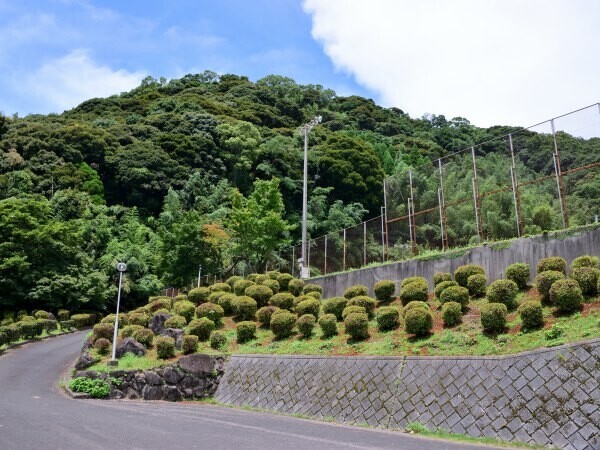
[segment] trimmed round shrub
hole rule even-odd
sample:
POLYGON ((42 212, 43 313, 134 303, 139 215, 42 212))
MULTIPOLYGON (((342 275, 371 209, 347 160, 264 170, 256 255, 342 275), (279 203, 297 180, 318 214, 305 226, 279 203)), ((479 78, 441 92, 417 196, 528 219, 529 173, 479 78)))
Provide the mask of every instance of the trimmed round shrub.
POLYGON ((489 303, 482 306, 481 311, 481 325, 484 331, 495 333, 501 332, 506 328, 507 309, 506 305, 502 303, 489 303))
POLYGON ((196 307, 195 303, 187 300, 183 300, 178 302, 174 304, 173 309, 176 315, 183 316, 187 322, 193 319, 196 307))
POLYGON ((415 276, 413 277, 408 277, 402 280, 401 283, 401 288, 402 288, 409 284, 414 283, 419 283, 417 284, 428 286, 427 280, 423 277, 415 276))
POLYGON ((137 313, 130 313, 129 316, 129 324, 132 325, 139 325, 143 327, 147 327, 149 320, 149 318, 147 314, 137 313))
POLYGON ((461 308, 465 309, 468 305, 469 301, 469 292, 467 288, 459 286, 450 286, 444 290, 440 296, 440 303, 444 304, 450 302, 455 302, 461 304, 461 308))
POLYGON ((525 263, 515 263, 510 265, 506 268, 505 275, 506 279, 510 280, 516 283, 519 289, 522 290, 527 288, 528 283, 530 276, 530 268, 529 264, 525 263))
POLYGON ((210 346, 212 349, 219 350, 223 349, 227 346, 228 342, 228 339, 225 333, 221 331, 213 331, 210 336, 210 346))
POLYGON ((52 319, 37 319, 36 321, 39 325, 43 331, 49 332, 54 331, 58 329, 58 323, 56 320, 52 319))
POLYGON ((163 309, 170 310, 171 306, 171 299, 164 297, 162 297, 158 299, 153 301, 147 305, 147 308, 149 312, 154 313, 161 309, 163 309))
POLYGON ((84 327, 93 325, 96 319, 96 318, 95 314, 74 314, 76 315, 72 315, 71 319, 75 322, 77 328, 82 328, 84 327))
POLYGON ((361 306, 365 308, 366 312, 370 318, 374 317, 374 313, 376 305, 376 300, 368 296, 358 296, 354 297, 347 302, 347 306, 361 306))
POLYGON ((209 319, 215 323, 215 325, 219 325, 224 315, 224 311, 222 307, 217 304, 209 303, 205 303, 200 305, 196 308, 196 317, 201 318, 205 317, 209 319))
POLYGON ((352 298, 359 296, 368 296, 368 289, 366 286, 362 285, 355 285, 346 289, 343 295, 343 296, 349 300, 352 298))
POLYGON ((381 280, 374 284, 373 288, 375 297, 379 302, 383 303, 387 303, 392 301, 396 288, 395 283, 390 280, 381 280))
POLYGON ((402 309, 402 316, 405 317, 406 313, 411 310, 417 308, 426 309, 424 310, 430 311, 430 307, 426 302, 418 301, 414 301, 409 303, 402 309))
POLYGON ((51 319, 51 314, 48 312, 43 310, 39 310, 35 312, 34 317, 37 319, 51 319))
POLYGON ((342 313, 344 309, 347 305, 348 300, 344 297, 334 297, 323 302, 323 314, 332 314, 336 317, 338 321, 343 321, 342 313))
POLYGON ((485 296, 486 292, 487 282, 487 277, 482 274, 476 274, 469 277, 467 283, 468 292, 471 297, 477 298, 485 296))
POLYGON ((253 278, 255 279, 253 281, 257 284, 261 284, 265 281, 269 279, 269 278, 267 275, 263 274, 258 274, 253 278))
POLYGON ((311 297, 319 301, 321 300, 321 295, 319 292, 315 291, 312 291, 305 294, 304 295, 308 297, 311 297))
POLYGON ((252 281, 243 279, 236 281, 234 284, 234 292, 237 296, 241 296, 245 295, 245 291, 247 288, 256 284, 252 281))
POLYGON ((444 303, 442 307, 442 319, 445 326, 451 327, 456 325, 460 323, 462 319, 462 306, 459 302, 449 301, 451 302, 444 303))
POLYGON ((236 298, 235 302, 233 304, 233 308, 234 314, 237 320, 253 320, 255 316, 256 312, 258 308, 257 303, 253 298, 246 296, 241 296, 236 298))
POLYGON ((292 275, 288 273, 283 273, 279 275, 278 274, 277 280, 280 286, 280 291, 287 291, 289 282, 293 279, 292 275))
POLYGON ((124 338, 132 337, 134 332, 141 329, 143 329, 146 327, 139 325, 127 325, 120 331, 120 335, 123 339, 124 338))
POLYGON ((59 309, 57 313, 57 319, 60 321, 64 321, 69 320, 70 316, 70 311, 65 309, 59 309))
MULTIPOLYGON (((107 324, 112 324, 114 325, 116 317, 116 314, 110 314, 101 319, 100 323, 107 324)), ((118 326, 121 327, 129 324, 128 321, 128 316, 125 314, 121 313, 120 315, 119 313, 119 321, 118 326)))
POLYGON ((571 269, 586 267, 600 269, 600 262, 598 257, 594 256, 587 255, 583 255, 574 259, 571 264, 571 269))
POLYGON ((255 338, 256 330, 256 326, 255 322, 249 321, 243 321, 236 324, 237 342, 240 343, 244 343, 249 341, 255 338))
POLYGON ((164 323, 165 328, 166 328, 184 329, 188 322, 184 316, 176 315, 167 319, 164 323))
POLYGON ((216 292, 224 292, 229 293, 231 292, 231 288, 229 284, 225 283, 215 283, 209 287, 211 293, 216 292))
POLYGON ((103 355, 105 355, 109 353, 110 345, 111 345, 109 340, 105 338, 98 338, 94 343, 94 347, 98 353, 98 354, 103 355))
POLYGON ((271 305, 277 307, 281 309, 292 310, 293 307, 294 297, 291 293, 287 292, 283 292, 274 295, 270 298, 269 303, 271 305))
POLYGON ((198 288, 191 289, 188 293, 188 300, 189 300, 196 304, 200 304, 206 302, 210 293, 209 288, 205 287, 196 287, 198 288))
POLYGON ((310 314, 304 314, 299 317, 296 322, 296 326, 298 330, 303 337, 308 338, 312 335, 314 327, 316 323, 316 319, 314 315, 310 314))
POLYGON ((29 320, 17 322, 16 325, 19 329, 20 335, 24 338, 31 339, 41 334, 42 330, 39 324, 35 320, 31 321, 29 320))
POLYGON ((241 276, 234 275, 230 277, 225 281, 229 286, 230 286, 231 290, 230 292, 234 292, 234 286, 236 282, 243 279, 241 276))
POLYGON ((153 331, 147 328, 142 328, 134 331, 132 335, 133 339, 134 339, 145 347, 148 348, 152 347, 152 344, 154 339, 154 335, 153 331))
POLYGON ((530 300, 524 302, 519 306, 518 311, 520 317, 522 322, 522 328, 525 330, 532 330, 540 328, 544 325, 543 313, 542 304, 538 301, 530 300))
POLYGON ((291 335, 295 324, 297 319, 297 315, 293 314, 286 310, 281 310, 276 313, 272 315, 270 323, 270 328, 273 333, 277 339, 282 339, 287 337, 291 335))
POLYGON ((66 331, 69 330, 76 329, 76 326, 74 321, 69 319, 69 320, 60 321, 59 324, 61 328, 61 329, 66 331))
POLYGON ((409 283, 402 287, 400 293, 400 299, 402 304, 406 305, 412 301, 422 301, 426 302, 428 299, 428 289, 427 284, 423 284, 422 282, 417 281, 415 282, 409 283))
POLYGON ((386 306, 380 307, 377 311, 376 318, 379 330, 385 331, 394 329, 398 326, 400 313, 397 308, 392 306, 386 306))
POLYGON ((277 280, 278 278, 281 273, 278 271, 268 271, 264 274, 272 280, 277 280))
POLYGON ((280 308, 273 306, 265 306, 257 310, 256 317, 259 323, 260 323, 265 327, 269 327, 272 314, 280 308))
POLYGON ((248 287, 245 292, 245 295, 252 298, 256 301, 258 307, 266 306, 269 300, 274 294, 272 290, 266 286, 262 285, 254 285, 248 287))
POLYGON ((227 294, 222 295, 218 300, 217 304, 223 309, 224 313, 224 315, 231 315, 233 312, 233 305, 237 297, 236 295, 231 293, 227 293, 227 294))
POLYGON ((100 338, 112 339, 114 332, 114 325, 110 323, 101 323, 93 326, 93 337, 94 341, 100 338))
POLYGON ((596 268, 588 267, 579 267, 572 270, 571 277, 572 278, 577 281, 581 289, 583 295, 590 296, 596 296, 598 293, 598 281, 600 278, 600 270, 596 268))
POLYGON ((516 283, 510 280, 496 280, 489 285, 486 295, 489 302, 492 303, 500 303, 505 305, 509 311, 513 309, 517 306, 516 298, 518 293, 518 287, 516 283))
POLYGON ((304 286, 304 282, 302 279, 292 278, 288 283, 288 290, 292 295, 297 296, 301 295, 304 286))
POLYGON ((477 274, 481 274, 485 275, 485 272, 482 266, 471 264, 467 264, 469 265, 464 265, 460 266, 455 270, 454 275, 454 279, 459 285, 463 287, 467 287, 468 279, 471 276, 477 274))
POLYGON ((270 289, 274 293, 272 294, 276 294, 280 291, 280 287, 279 283, 275 280, 271 279, 266 279, 262 284, 262 286, 264 286, 270 289))
POLYGON ((367 314, 366 309, 362 306, 354 305, 352 306, 347 306, 342 312, 342 319, 345 320, 345 319, 349 314, 356 313, 367 314))
POLYGON ((347 334, 349 334, 352 339, 357 340, 361 340, 369 338, 368 325, 368 317, 366 313, 351 313, 346 316, 344 320, 345 330, 347 334))
POLYGON ((441 295, 442 292, 447 288, 453 286, 460 286, 454 281, 443 281, 441 282, 435 286, 434 293, 436 298, 439 299, 441 295))
POLYGON ((557 281, 565 278, 564 274, 560 272, 556 271, 547 271, 540 273, 536 276, 535 281, 538 290, 541 295, 544 302, 550 301, 550 289, 553 284, 557 281))
POLYGON ((566 274, 566 268, 567 264, 565 259, 560 257, 554 256, 550 257, 544 258, 539 261, 537 265, 537 274, 548 271, 554 271, 561 272, 563 275, 566 274))
POLYGON ((208 303, 218 304, 218 301, 222 296, 230 294, 224 291, 216 291, 209 294, 207 302, 204 302, 201 304, 208 303))
POLYGON ((312 298, 302 301, 296 306, 295 310, 299 317, 308 314, 312 315, 316 318, 318 318, 320 310, 320 302, 313 298, 312 298))
POLYGON ((323 290, 321 286, 313 283, 307 283, 309 284, 305 284, 302 291, 305 295, 311 292, 317 292, 321 295, 323 290))
POLYGON ((322 332, 323 337, 328 338, 337 335, 337 318, 332 314, 324 314, 319 318, 318 322, 322 332))
POLYGON ((404 318, 405 328, 406 333, 421 336, 428 334, 432 328, 433 324, 433 317, 430 311, 423 308, 414 308, 406 311, 404 318))
POLYGON ((436 286, 441 283, 445 281, 453 281, 452 278, 452 274, 450 273, 440 272, 436 272, 433 277, 434 286, 436 286))
POLYGON ((297 305, 303 301, 308 300, 315 300, 314 297, 306 295, 301 295, 299 296, 294 298, 293 303, 294 310, 297 306, 297 305))
POLYGON ((186 294, 178 294, 178 295, 174 297, 173 302, 174 300, 174 303, 186 300, 188 300, 188 298, 186 294))
POLYGON ((172 337, 164 336, 158 336, 155 341, 156 351, 157 349, 157 355, 159 359, 166 359, 171 358, 175 356, 175 341, 172 337))
POLYGON ((251 273, 247 275, 246 279, 255 283, 256 283, 256 280, 259 275, 260 274, 255 273, 251 273))
POLYGON ((200 341, 205 341, 209 338, 211 333, 215 328, 215 323, 211 320, 205 317, 200 318, 192 320, 188 325, 186 329, 186 334, 198 336, 200 341))
POLYGON ((181 349, 183 354, 192 354, 197 352, 199 339, 197 335, 184 335, 182 338, 182 345, 181 349))
POLYGON ((576 281, 572 279, 562 279, 553 283, 550 289, 550 300, 552 304, 556 306, 559 312, 564 313, 568 313, 578 311, 581 309, 581 305, 583 301, 583 298, 581 289, 576 281))
POLYGON ((19 322, 35 322, 35 320, 36 320, 34 316, 24 315, 19 318, 19 322))
POLYGON ((154 317, 160 314, 165 314, 169 316, 170 317, 171 315, 170 311, 166 309, 161 309, 154 312, 153 317, 154 317))

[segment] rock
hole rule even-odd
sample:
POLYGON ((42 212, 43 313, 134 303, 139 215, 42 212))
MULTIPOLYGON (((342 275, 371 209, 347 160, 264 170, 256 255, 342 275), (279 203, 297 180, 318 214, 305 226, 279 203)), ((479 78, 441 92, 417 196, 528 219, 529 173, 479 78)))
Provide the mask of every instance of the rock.
POLYGON ((144 400, 162 400, 164 395, 163 386, 154 386, 146 385, 142 391, 142 395, 144 400))
POLYGON ((90 370, 83 370, 81 371, 77 371, 73 376, 73 378, 87 377, 88 378, 94 379, 98 378, 98 374, 96 371, 90 370))
POLYGON ((185 376, 179 383, 179 387, 183 389, 188 389, 193 388, 197 386, 199 382, 197 378, 193 376, 189 375, 185 375, 185 376))
POLYGON ((111 386, 110 389, 109 398, 114 399, 120 399, 124 397, 124 393, 120 390, 113 386, 111 386))
POLYGON ((53 313, 49 312, 48 315, 48 319, 51 320, 56 320, 56 316, 53 313))
POLYGON ((193 392, 193 396, 196 398, 202 398, 206 396, 206 394, 203 388, 199 387, 196 387, 193 392))
POLYGON ((182 398, 181 392, 174 386, 165 386, 163 392, 164 390, 164 400, 171 401, 180 401, 182 398))
POLYGON ((167 319, 171 317, 171 315, 166 313, 158 313, 151 318, 149 322, 148 328, 150 328, 157 336, 163 333, 165 329, 164 324, 167 319))
POLYGON ((116 352, 116 357, 120 358, 126 353, 132 353, 137 356, 143 356, 146 354, 146 350, 144 346, 132 338, 126 338, 120 342, 117 347, 116 352))
POLYGON ((214 369, 214 361, 212 357, 208 355, 202 354, 193 354, 182 357, 177 364, 185 371, 197 376, 207 375, 212 373, 214 369))
POLYGON ((189 388, 185 389, 183 389, 183 394, 185 398, 191 398, 193 395, 193 389, 189 388))
POLYGON ((164 369, 164 380, 165 380, 167 384, 173 385, 177 385, 179 382, 183 377, 183 376, 176 368, 172 367, 168 367, 164 369))
POLYGON ((147 385, 151 385, 153 386, 160 385, 164 384, 164 380, 158 375, 155 373, 151 371, 146 371, 145 373, 145 377, 147 385))
POLYGON ((175 340, 175 346, 177 350, 181 350, 182 343, 184 332, 184 331, 180 329, 170 328, 165 328, 161 334, 172 338, 175 340))
POLYGON ((92 357, 88 351, 85 351, 81 353, 81 354, 75 365, 75 370, 80 370, 88 367, 94 364, 94 363, 98 360, 93 357, 92 357))
POLYGON ((130 388, 127 390, 126 397, 128 399, 139 399, 140 397, 139 393, 135 390, 130 388))

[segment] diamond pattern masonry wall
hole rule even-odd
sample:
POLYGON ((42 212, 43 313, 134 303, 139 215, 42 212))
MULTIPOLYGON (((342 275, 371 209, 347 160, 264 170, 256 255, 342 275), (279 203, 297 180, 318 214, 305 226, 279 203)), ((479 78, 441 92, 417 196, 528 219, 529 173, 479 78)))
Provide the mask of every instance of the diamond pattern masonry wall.
POLYGON ((419 422, 430 428, 440 428, 452 432, 574 449, 600 449, 600 339, 592 341, 502 357, 325 357, 303 356, 233 356, 229 362, 216 394, 217 400, 225 404, 242 405, 285 414, 301 414, 321 419, 328 418, 341 422, 391 428, 404 428, 411 422, 419 422))

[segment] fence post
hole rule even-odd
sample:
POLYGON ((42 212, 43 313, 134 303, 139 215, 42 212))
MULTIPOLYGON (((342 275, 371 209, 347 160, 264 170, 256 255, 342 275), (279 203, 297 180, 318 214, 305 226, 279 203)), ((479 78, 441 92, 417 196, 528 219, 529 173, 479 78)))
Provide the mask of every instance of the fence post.
POLYGON ((474 147, 471 147, 472 160, 473 164, 473 170, 474 176, 472 180, 473 184, 473 190, 475 211, 475 215, 478 234, 480 242, 484 240, 482 219, 481 215, 480 206, 480 202, 478 180, 476 162, 475 156, 474 147))
POLYGON ((411 221, 412 234, 411 238, 412 240, 412 244, 413 256, 418 254, 416 236, 416 225, 414 211, 414 201, 413 180, 412 171, 413 170, 409 171, 410 189, 410 197, 409 202, 410 206, 409 213, 409 221, 411 221))
POLYGON ((441 237, 442 241, 442 250, 444 251, 448 248, 447 221, 445 202, 444 190, 443 179, 442 164, 441 157, 438 161, 438 165, 440 186, 438 190, 438 197, 440 216, 441 237))
POLYGON ((563 228, 568 228, 569 222, 566 201, 564 191, 564 185, 562 175, 559 152, 557 142, 554 122, 554 118, 550 120, 554 146, 553 160, 557 182, 558 193, 562 216, 563 222, 563 228))
POLYGON ((384 212, 384 208, 386 207, 381 207, 381 231, 382 251, 382 262, 385 262, 385 242, 384 225, 385 219, 384 212))
POLYGON ((308 267, 309 271, 309 277, 310 275, 310 254, 311 244, 311 240, 308 240, 306 244, 307 246, 307 256, 306 267, 308 267))
POLYGON ((411 248, 412 250, 413 240, 413 232, 412 228, 411 211, 411 201, 410 197, 407 201, 408 220, 409 228, 409 237, 411 248))
POLYGON ((383 190, 384 188, 384 210, 385 216, 384 220, 385 226, 385 252, 386 256, 389 255, 389 235, 388 230, 387 209, 387 196, 386 181, 384 178, 383 190))
POLYGON ((346 270, 346 229, 344 229, 343 232, 343 270, 346 270))
POLYGON ((327 235, 325 235, 324 240, 324 273, 326 276, 327 272, 327 235))
POLYGON ((363 265, 366 265, 367 263, 367 222, 363 222, 363 265))
POLYGON ((511 157, 511 179, 513 194, 513 198, 515 209, 515 213, 517 229, 517 233, 518 237, 521 237, 523 230, 523 222, 521 213, 520 202, 519 187, 517 177, 513 143, 512 138, 512 134, 508 134, 511 157))

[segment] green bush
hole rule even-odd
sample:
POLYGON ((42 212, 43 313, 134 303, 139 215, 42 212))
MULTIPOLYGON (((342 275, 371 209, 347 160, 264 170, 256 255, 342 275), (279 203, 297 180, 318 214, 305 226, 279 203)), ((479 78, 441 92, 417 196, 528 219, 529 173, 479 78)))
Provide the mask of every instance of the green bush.
POLYGON ((298 316, 302 316, 306 314, 310 314, 317 318, 318 318, 320 310, 320 302, 313 298, 311 298, 306 300, 302 301, 296 306, 295 310, 298 316))
POLYGON ((510 265, 506 268, 505 275, 506 279, 513 281, 517 284, 518 288, 522 290, 527 288, 528 283, 530 276, 530 268, 529 264, 523 263, 515 263, 510 265))
POLYGON ((256 326, 255 322, 249 321, 243 321, 236 324, 237 341, 239 343, 244 343, 249 341, 255 338, 256 330, 256 326))
POLYGON ((460 323, 462 319, 462 306, 459 302, 449 301, 451 302, 444 303, 442 307, 442 319, 445 326, 451 327, 456 325, 460 323))
POLYGON ((256 317, 260 324, 265 327, 269 327, 272 314, 280 308, 273 306, 265 306, 257 310, 256 317))
POLYGON ((278 271, 268 271, 264 274, 270 279, 273 280, 277 280, 279 276, 282 274, 278 271))
POLYGON ((231 290, 230 292, 234 292, 234 286, 236 282, 243 279, 241 276, 238 276, 234 275, 230 277, 225 281, 229 286, 230 286, 231 290))
POLYGON ((140 325, 127 325, 120 331, 120 335, 123 339, 125 338, 132 337, 134 332, 138 330, 146 328, 140 325))
POLYGON ((289 312, 285 310, 281 310, 271 316, 270 328, 276 338, 280 339, 285 338, 291 335, 295 324, 297 319, 296 315, 289 312))
POLYGON ((57 313, 57 319, 60 321, 65 321, 70 319, 70 311, 65 309, 59 309, 57 313))
POLYGON ((294 311, 297 306, 297 305, 303 301, 308 300, 315 300, 314 297, 307 295, 301 295, 299 296, 294 298, 293 303, 293 305, 294 311))
POLYGON ((15 324, 11 324, 9 325, 1 326, 0 331, 4 336, 4 344, 8 344, 12 342, 18 341, 22 337, 20 328, 15 324))
POLYGON ((114 325, 109 323, 101 323, 93 326, 93 340, 101 338, 105 338, 110 340, 113 338, 114 330, 114 325))
POLYGON ((405 317, 407 312, 413 309, 419 308, 424 309, 428 311, 430 311, 430 307, 426 302, 418 301, 412 301, 407 304, 402 310, 402 316, 405 317))
POLYGON ((454 280, 460 285, 458 286, 467 287, 468 279, 471 276, 477 274, 481 274, 485 275, 485 272, 482 266, 471 264, 467 264, 469 265, 464 265, 460 266, 455 270, 454 275, 454 280))
POLYGON ((323 302, 323 314, 332 314, 336 317, 338 321, 343 321, 342 313, 344 309, 347 305, 348 300, 344 297, 334 297, 323 302))
POLYGON ((174 303, 173 310, 177 316, 183 316, 185 319, 187 323, 194 318, 194 316, 196 305, 192 302, 188 300, 184 300, 174 303))
MULTIPOLYGON (((406 305, 412 301, 422 301, 426 302, 428 299, 428 289, 427 284, 418 281, 416 282, 408 283, 401 288, 400 294, 400 298, 402 305, 406 305)), ((419 278, 417 277, 410 277, 413 278, 419 278)))
POLYGON ((557 281, 565 278, 564 274, 560 272, 556 271, 547 271, 540 273, 536 276, 535 281, 538 290, 542 298, 542 301, 546 302, 550 300, 550 289, 553 283, 557 281))
POLYGON ((50 319, 37 319, 36 321, 39 325, 42 330, 47 332, 48 333, 49 333, 58 329, 58 323, 56 320, 50 319))
POLYGON ((260 274, 255 273, 251 273, 246 276, 247 280, 251 281, 255 283, 256 283, 256 280, 259 275, 260 274))
POLYGON ((167 319, 164 324, 164 327, 167 328, 184 329, 188 322, 184 316, 179 315, 175 315, 167 319))
POLYGON ((39 310, 35 312, 34 317, 37 319, 50 319, 51 317, 49 312, 43 310, 39 310))
POLYGON ((440 297, 440 303, 444 304, 450 302, 455 302, 461 304, 461 308, 464 310, 469 304, 469 293, 468 289, 461 286, 450 286, 443 291, 440 297))
POLYGON ((530 300, 524 302, 519 306, 518 311, 520 317, 522 322, 522 326, 523 330, 532 330, 540 328, 544 325, 543 313, 542 304, 538 301, 530 300))
POLYGON ((554 256, 553 257, 549 257, 541 259, 537 265, 537 273, 539 274, 543 272, 550 271, 554 271, 561 272, 563 275, 566 274, 566 269, 567 263, 563 258, 554 256))
POLYGON ((199 339, 197 335, 184 335, 182 338, 182 353, 187 355, 188 354, 192 354, 197 352, 199 339))
POLYGON ((18 328, 21 336, 26 339, 30 339, 34 338, 42 333, 42 330, 39 324, 35 320, 33 321, 25 320, 27 321, 22 321, 15 323, 18 328))
POLYGON ((292 295, 297 296, 301 295, 304 286, 304 282, 302 279, 292 278, 288 283, 288 290, 292 295))
POLYGON ((247 288, 256 284, 252 281, 243 279, 236 281, 234 284, 234 293, 238 296, 243 296, 245 295, 245 291, 247 288))
POLYGON ((294 297, 291 293, 283 292, 273 295, 269 301, 270 305, 277 307, 281 309, 292 310, 293 307, 294 297))
POLYGON ((263 285, 254 285, 248 287, 245 291, 245 295, 252 298, 256 301, 258 307, 266 306, 269 300, 274 294, 272 290, 268 287, 263 285))
POLYGON ((151 348, 154 339, 154 335, 153 331, 147 328, 143 328, 134 331, 132 335, 133 339, 134 339, 145 347, 147 348, 151 348))
POLYGON ((412 283, 417 283, 424 286, 428 286, 427 280, 423 277, 415 276, 411 277, 408 277, 402 280, 401 283, 401 288, 402 288, 412 283))
POLYGON ((304 296, 309 297, 311 297, 319 301, 321 300, 321 295, 319 292, 315 291, 312 291, 305 294, 304 295, 304 296))
POLYGON ((583 255, 574 259, 571 264, 571 269, 586 267, 600 269, 600 262, 598 257, 594 256, 587 255, 583 255))
POLYGON ((64 320, 59 322, 59 324, 62 330, 64 331, 68 331, 76 328, 75 322, 74 321, 69 319, 70 320, 64 320))
POLYGON ((390 280, 381 280, 374 284, 373 288, 375 297, 379 302, 383 303, 387 303, 392 301, 395 291, 396 287, 394 282, 390 280))
POLYGON ((158 299, 153 301, 147 305, 147 309, 152 313, 154 313, 161 309, 163 309, 170 310, 171 306, 171 298, 162 297, 158 299))
POLYGON ((246 296, 241 296, 236 298, 235 302, 233 304, 233 309, 235 317, 239 320, 253 320, 255 316, 258 307, 256 302, 253 298, 246 296))
POLYGON ((496 280, 489 285, 486 295, 489 302, 492 303, 503 303, 507 308, 509 310, 516 308, 517 304, 516 299, 518 292, 518 287, 516 283, 510 280, 496 280))
POLYGON ((376 318, 379 330, 384 331, 393 329, 397 327, 399 322, 399 312, 397 308, 392 306, 386 306, 378 308, 376 318))
POLYGON ((206 287, 196 287, 198 288, 191 289, 188 293, 188 299, 197 305, 206 302, 211 291, 206 287))
POLYGON ((217 304, 223 309, 224 315, 230 316, 233 312, 233 306, 237 297, 235 294, 229 293, 228 294, 222 295, 218 300, 217 304))
POLYGON ((318 322, 322 332, 323 337, 328 338, 337 335, 337 317, 333 314, 324 314, 319 318, 318 322))
POLYGON ((196 317, 201 318, 205 317, 209 319, 214 322, 216 326, 220 325, 222 319, 224 315, 224 311, 222 307, 217 304, 209 303, 205 303, 200 305, 196 309, 196 317))
POLYGON ((296 322, 296 327, 297 325, 298 330, 303 337, 308 338, 312 335, 314 327, 316 323, 316 319, 314 315, 310 314, 304 314, 299 317, 296 322))
POLYGON ((346 316, 344 320, 345 330, 347 334, 349 334, 352 339, 357 340, 361 340, 369 338, 368 325, 368 317, 366 313, 351 313, 346 316))
POLYGON ((280 286, 280 291, 287 291, 288 289, 289 282, 293 279, 292 275, 288 273, 281 273, 277 278, 277 280, 280 286))
POLYGON ((173 338, 166 336, 158 336, 155 341, 156 351, 157 349, 157 355, 159 359, 166 359, 171 358, 175 356, 175 341, 173 338))
MULTIPOLYGON (((108 314, 108 315, 102 318, 100 322, 100 323, 105 324, 114 324, 116 319, 116 314, 108 314)), ((123 323, 127 321, 122 321, 124 314, 120 314, 119 317, 119 322, 118 326, 120 327, 126 325, 128 325, 128 323, 123 323)))
POLYGON ((476 274, 469 277, 467 281, 467 286, 470 297, 479 298, 485 296, 486 292, 487 282, 487 277, 482 274, 476 274))
POLYGON ((581 289, 583 295, 590 296, 594 296, 598 295, 598 281, 600 278, 600 270, 596 268, 588 267, 580 267, 572 269, 571 278, 577 281, 581 289))
POLYGON ((305 295, 311 292, 317 292, 322 295, 323 290, 321 286, 317 284, 311 283, 307 283, 309 284, 305 284, 302 291, 305 295))
POLYGON ((578 311, 580 310, 583 299, 582 292, 577 281, 570 279, 562 279, 553 283, 550 289, 550 300, 552 304, 556 306, 559 312, 564 313, 568 313, 578 311))
POLYGON ((441 295, 442 292, 447 288, 453 286, 460 286, 454 281, 443 281, 441 282, 435 286, 434 293, 436 298, 439 299, 441 295))
POLYGON ((110 346, 111 344, 109 340, 105 338, 98 338, 94 343, 94 347, 98 353, 98 354, 103 355, 105 355, 109 353, 110 346))
POLYGON ((366 312, 370 318, 374 317, 374 313, 376 305, 376 300, 368 296, 358 296, 354 297, 347 302, 347 306, 361 306, 365 308, 366 312))
POLYGON ((277 294, 279 292, 280 288, 280 287, 279 283, 275 280, 271 279, 266 279, 262 284, 262 286, 264 286, 270 289, 273 293, 273 294, 277 294))
POLYGON ((129 324, 132 325, 139 325, 143 327, 147 327, 149 320, 149 318, 147 314, 135 313, 130 313, 129 316, 129 324))
POLYGON ((253 281, 257 284, 261 284, 265 281, 269 279, 269 278, 267 275, 263 274, 256 274, 256 275, 252 281, 253 281))
POLYGON ((225 283, 215 283, 209 287, 211 293, 218 292, 224 292, 229 293, 231 292, 231 288, 229 284, 225 283))
POLYGON ((452 274, 450 273, 440 272, 436 272, 433 277, 434 286, 436 286, 441 283, 447 281, 452 281, 452 274))
POLYGON ((216 291, 209 294, 207 302, 201 304, 208 303, 218 304, 219 299, 224 296, 230 294, 224 291, 216 291))
POLYGON ((506 326, 507 310, 506 305, 502 303, 489 303, 482 306, 480 319, 483 330, 489 332, 494 333, 503 332, 506 326))
POLYGON ((186 334, 198 336, 200 341, 205 341, 209 339, 211 333, 215 328, 215 323, 211 320, 206 317, 201 318, 192 320, 188 325, 186 329, 186 334))
POLYGON ((355 285, 346 289, 343 295, 343 296, 349 300, 352 298, 359 296, 368 296, 368 289, 366 286, 362 285, 355 285))
POLYGON ((354 313, 367 314, 366 311, 365 307, 356 305, 352 305, 354 306, 346 306, 342 312, 342 320, 346 320, 345 319, 349 314, 354 313))
POLYGON ((210 336, 210 347, 216 350, 220 350, 224 349, 227 345, 228 344, 228 340, 227 336, 224 332, 220 331, 213 331, 210 336))
POLYGON ((414 308, 405 312, 404 320, 406 333, 421 336, 428 334, 432 328, 433 324, 433 317, 430 311, 423 308, 414 308))
POLYGON ((35 320, 36 320, 34 316, 24 315, 20 317, 19 322, 35 322, 35 320))
POLYGON ((108 382, 104 380, 100 379, 94 379, 86 377, 80 377, 72 379, 69 383, 69 387, 73 392, 84 393, 88 394, 91 398, 104 398, 108 396, 110 392, 110 386, 108 382))
POLYGON ((174 304, 178 302, 185 301, 189 300, 186 294, 179 294, 175 296, 173 300, 174 302, 174 304))

